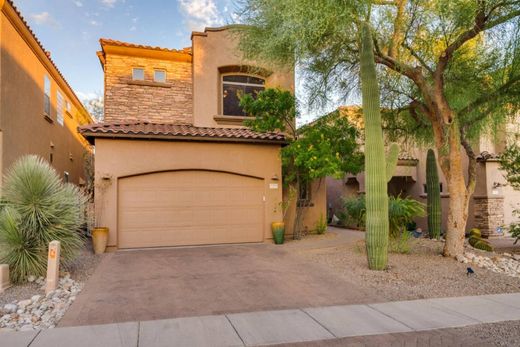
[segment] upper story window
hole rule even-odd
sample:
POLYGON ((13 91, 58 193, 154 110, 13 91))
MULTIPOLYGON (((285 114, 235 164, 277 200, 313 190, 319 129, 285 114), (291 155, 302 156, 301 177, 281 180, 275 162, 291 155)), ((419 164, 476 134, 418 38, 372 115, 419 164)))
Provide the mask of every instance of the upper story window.
POLYGON ((58 89, 57 93, 56 106, 56 114, 57 122, 61 125, 65 124, 64 123, 64 99, 62 95, 58 89))
POLYGON ((239 104, 240 102, 240 97, 245 94, 251 94, 256 99, 257 94, 265 89, 265 80, 259 77, 244 75, 222 75, 222 109, 223 115, 242 116, 246 116, 245 112, 242 109, 239 104))
POLYGON ((49 78, 46 74, 44 77, 44 114, 50 117, 51 111, 50 95, 51 83, 49 78))
POLYGON ((154 81, 156 82, 165 83, 166 81, 166 71, 164 70, 154 70, 154 81))
POLYGON ((133 68, 132 73, 132 79, 135 80, 144 80, 144 69, 142 68, 133 68))

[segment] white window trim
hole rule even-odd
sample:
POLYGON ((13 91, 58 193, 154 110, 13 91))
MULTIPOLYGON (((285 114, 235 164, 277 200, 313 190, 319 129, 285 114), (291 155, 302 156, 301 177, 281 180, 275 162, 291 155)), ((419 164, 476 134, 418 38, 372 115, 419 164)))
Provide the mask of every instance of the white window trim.
POLYGON ((154 73, 153 78, 154 82, 161 83, 166 83, 167 81, 167 71, 164 69, 154 69, 154 73), (164 74, 164 80, 162 81, 157 80, 156 77, 156 72, 163 72, 164 74))
MULTIPOLYGON (((225 73, 221 74, 220 83, 220 114, 225 115, 224 112, 224 104, 223 100, 224 94, 224 84, 236 85, 245 86, 261 87, 266 88, 265 83, 265 78, 261 76, 253 74, 241 73, 235 73, 231 72, 229 73, 225 73), (224 81, 224 76, 242 76, 253 77, 261 79, 264 81, 264 84, 234 82, 224 81)), ((229 115, 227 116, 231 116, 233 115, 229 115)))
POLYGON ((137 81, 144 81, 145 79, 145 71, 144 67, 133 67, 132 70, 132 80, 137 81), (134 71, 136 70, 142 70, 143 72, 143 78, 141 79, 136 79, 134 76, 134 71))

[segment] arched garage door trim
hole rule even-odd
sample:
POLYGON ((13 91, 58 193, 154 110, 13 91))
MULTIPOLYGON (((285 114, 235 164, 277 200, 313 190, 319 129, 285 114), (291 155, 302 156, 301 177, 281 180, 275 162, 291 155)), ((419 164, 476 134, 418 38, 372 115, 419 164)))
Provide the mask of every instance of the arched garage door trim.
POLYGON ((173 172, 192 171, 202 171, 228 174, 240 176, 261 180, 265 179, 262 177, 251 175, 241 173, 232 171, 220 170, 207 169, 197 168, 183 168, 181 169, 172 169, 164 170, 150 171, 121 176, 118 177, 118 180, 132 177, 141 176, 159 173, 173 172))
POLYGON ((264 202, 265 186, 263 178, 219 170, 195 169, 181 169, 150 172, 118 178, 118 248, 140 248, 251 242, 262 242, 265 228, 265 206, 264 202))

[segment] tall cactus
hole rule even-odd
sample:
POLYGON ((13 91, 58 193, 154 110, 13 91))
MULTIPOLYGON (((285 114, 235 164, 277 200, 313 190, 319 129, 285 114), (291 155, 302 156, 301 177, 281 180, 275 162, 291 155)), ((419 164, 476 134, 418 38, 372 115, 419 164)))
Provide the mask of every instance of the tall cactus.
POLYGON ((364 23, 362 29, 360 58, 361 64, 361 73, 362 101, 365 126, 365 177, 366 199, 366 244, 369 268, 375 270, 383 270, 387 267, 388 253, 389 229, 387 182, 390 178, 397 161, 398 147, 394 143, 390 149, 390 158, 388 168, 386 163, 380 109, 380 96, 375 64, 371 31, 368 23, 364 23))
POLYGON ((441 225, 442 217, 441 206, 440 185, 436 161, 434 150, 429 149, 427 153, 426 171, 427 191, 427 203, 428 227, 429 237, 439 239, 441 234, 441 225))

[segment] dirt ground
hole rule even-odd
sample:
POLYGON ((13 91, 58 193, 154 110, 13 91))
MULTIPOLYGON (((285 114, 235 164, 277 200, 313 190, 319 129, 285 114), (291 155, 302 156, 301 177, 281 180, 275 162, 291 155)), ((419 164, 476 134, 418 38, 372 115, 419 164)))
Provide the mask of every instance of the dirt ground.
MULTIPOLYGON (((377 292, 382 300, 387 301, 407 300, 440 297, 476 295, 499 293, 520 292, 520 279, 493 272, 473 266, 476 275, 470 276, 466 275, 468 264, 459 263, 455 260, 442 257, 441 253, 444 242, 426 239, 412 239, 411 244, 411 252, 407 254, 389 253, 389 268, 385 271, 372 271, 367 268, 367 262, 363 232, 334 228, 330 228, 328 233, 322 236, 318 235, 311 235, 304 240, 287 242, 287 250, 312 262, 324 265, 328 270, 332 270, 339 276, 350 280, 370 292, 377 292)), ((472 250, 475 254, 480 252, 472 250)))

